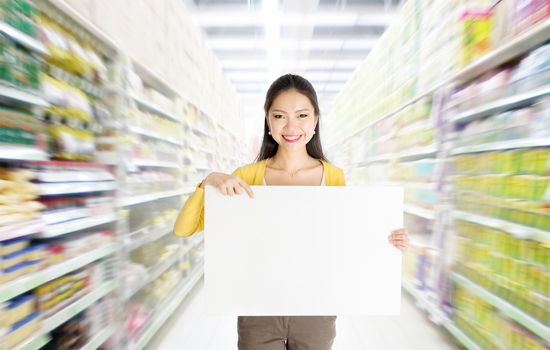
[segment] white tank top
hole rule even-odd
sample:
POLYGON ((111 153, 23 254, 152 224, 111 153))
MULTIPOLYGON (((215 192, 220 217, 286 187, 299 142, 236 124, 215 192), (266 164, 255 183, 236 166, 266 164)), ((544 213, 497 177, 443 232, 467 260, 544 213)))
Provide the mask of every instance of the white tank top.
MULTIPOLYGON (((323 170, 323 173, 320 186, 326 186, 325 179, 325 174, 323 170)), ((267 186, 265 179, 265 175, 262 182, 262 184, 265 186, 267 186)))

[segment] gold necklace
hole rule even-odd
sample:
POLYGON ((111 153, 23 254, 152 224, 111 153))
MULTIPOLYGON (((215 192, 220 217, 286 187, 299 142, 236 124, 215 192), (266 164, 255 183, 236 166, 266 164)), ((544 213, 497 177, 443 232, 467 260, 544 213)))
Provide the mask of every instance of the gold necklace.
MULTIPOLYGON (((286 170, 281 167, 279 168, 275 168, 273 169, 282 171, 286 173, 292 178, 299 172, 307 168, 305 167, 303 167, 296 170, 292 172, 290 172, 286 170)), ((272 166, 277 164, 273 163, 271 167, 273 168, 272 166)))

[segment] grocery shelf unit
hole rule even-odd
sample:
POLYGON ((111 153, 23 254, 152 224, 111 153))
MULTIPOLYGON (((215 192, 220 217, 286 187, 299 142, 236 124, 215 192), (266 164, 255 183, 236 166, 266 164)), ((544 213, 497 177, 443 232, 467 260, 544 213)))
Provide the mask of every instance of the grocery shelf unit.
MULTIPOLYGON (((115 236, 101 234, 107 232, 116 233, 117 216, 108 205, 114 197, 116 182, 109 168, 88 157, 72 162, 68 150, 60 150, 62 143, 47 145, 42 138, 46 131, 35 131, 25 143, 22 137, 9 139, 4 132, 0 149, 0 162, 3 169, 3 178, 15 185, 23 180, 27 190, 17 188, 14 195, 25 195, 34 208, 25 210, 35 212, 30 219, 18 219, 13 223, 3 224, 0 230, 0 244, 4 247, 13 244, 29 247, 15 250, 19 257, 9 271, 4 263, 2 274, 6 277, 0 285, 0 303, 5 314, 18 324, 2 323, 0 346, 18 349, 38 349, 52 341, 51 332, 83 312, 95 313, 93 327, 109 328, 111 322, 109 302, 116 287, 115 255, 119 247, 115 236), (23 312, 29 314, 24 319, 9 313, 22 300, 33 300, 33 305, 23 312), (66 288, 72 293, 61 296, 58 292, 43 293, 54 285, 66 288), (61 301, 52 303, 54 297, 61 301), (24 331, 26 340, 20 338, 24 331), (17 340, 15 330, 20 332, 17 340)), ((59 128, 54 115, 64 115, 68 121, 63 128, 95 133, 100 126, 98 121, 86 114, 87 125, 77 123, 71 114, 84 116, 83 110, 77 110, 73 104, 64 106, 47 93, 40 73, 82 97, 88 107, 92 105, 100 107, 99 95, 82 88, 84 83, 98 93, 100 81, 89 77, 76 79, 74 75, 63 70, 59 61, 55 62, 51 45, 46 45, 34 37, 4 22, 0 22, 0 31, 6 38, 21 46, 14 46, 19 53, 33 55, 36 63, 36 86, 30 87, 3 79, 0 83, 0 97, 4 113, 18 113, 12 121, 18 126, 18 117, 24 118, 20 123, 48 124, 50 129, 59 128)), ((34 27, 37 13, 71 31, 74 39, 94 46, 97 54, 106 57, 113 57, 116 51, 111 42, 97 37, 79 23, 60 12, 55 1, 35 1, 36 10, 28 10, 26 19, 34 27)), ((106 339, 105 335, 95 339, 97 346, 102 345, 106 339)), ((3 255, 5 262, 11 255, 3 255)), ((17 135, 24 135, 20 130, 17 135)))
MULTIPOLYGON (((15 221, 0 225, 0 243, 14 239, 28 238, 42 242, 60 242, 90 236, 97 240, 87 248, 48 266, 0 284, 0 303, 2 307, 18 296, 35 291, 42 286, 70 275, 78 277, 85 271, 93 274, 95 283, 77 292, 56 309, 41 316, 38 323, 33 323, 32 335, 12 346, 17 349, 37 349, 56 340, 53 334, 62 325, 84 312, 94 315, 100 310, 101 322, 95 325, 81 349, 95 349, 105 344, 118 349, 143 349, 203 275, 203 233, 187 238, 175 237, 172 232, 175 219, 186 198, 193 192, 198 181, 212 170, 233 171, 245 158, 241 139, 225 125, 206 114, 167 84, 150 69, 125 54, 119 46, 62 0, 36 0, 37 12, 64 29, 66 34, 86 48, 92 47, 106 68, 93 76, 61 68, 52 57, 52 43, 45 44, 0 20, 0 33, 30 51, 34 57, 40 57, 41 70, 47 73, 48 84, 59 82, 93 107, 93 118, 87 120, 93 141, 93 150, 86 148, 86 157, 67 160, 62 152, 46 146, 42 139, 30 144, 7 142, 0 146, 0 165, 23 176, 30 170, 35 176, 34 184, 25 182, 25 186, 48 205, 24 221, 15 221), (111 231, 112 236, 95 235, 111 231)), ((0 86, 1 105, 19 106, 42 122, 49 121, 45 116, 60 113, 51 94, 43 90, 47 83, 42 80, 38 89, 30 89, 1 81, 0 86)), ((0 328, 0 346, 4 344, 6 332, 0 328)))
MULTIPOLYGON (((505 343, 544 346, 550 343, 550 320, 542 291, 524 276, 548 270, 548 259, 544 260, 544 245, 549 243, 550 229, 547 211, 528 208, 549 202, 543 191, 548 181, 546 154, 549 148, 548 124, 541 124, 545 117, 536 110, 548 110, 549 82, 548 68, 537 73, 520 75, 517 65, 550 40, 550 18, 545 18, 516 34, 510 33, 493 48, 462 66, 453 63, 460 54, 456 19, 458 10, 449 2, 428 2, 422 5, 409 1, 402 5, 399 16, 338 96, 327 129, 335 131, 327 137, 329 159, 344 167, 348 183, 403 186, 405 190, 405 223, 411 234, 411 248, 404 256, 403 290, 414 298, 418 307, 426 311, 433 322, 443 327, 466 349, 492 349, 505 343), (523 108, 531 109, 535 132, 512 133, 520 129, 516 121, 506 135, 522 135, 500 138, 490 132, 498 129, 497 124, 487 124, 491 116, 515 112, 523 108), (498 92, 478 89, 475 98, 467 100, 457 92, 500 69, 513 66, 511 75, 521 77, 498 92), (489 172, 488 180, 480 182, 485 173, 472 172, 470 168, 496 166, 497 152, 512 154, 523 161, 523 167, 516 165, 515 172, 489 172), (526 194, 520 191, 495 193, 496 189, 519 184, 498 182, 503 177, 512 178, 526 188, 538 188, 526 194), (489 269, 505 262, 523 277, 505 276, 506 266, 497 272, 489 269), (489 136, 481 137, 473 132, 480 121, 489 136), (428 142, 420 132, 433 130, 433 141, 428 142), (483 323, 473 315, 482 310, 487 312, 483 323), (476 122, 470 126, 469 134, 464 133, 465 124, 476 122), (522 257, 519 252, 529 252, 534 258, 522 257), (497 246, 507 241, 508 251, 497 246), (526 285, 513 284, 517 277, 526 285), (530 159, 520 154, 538 155, 530 159), (500 335, 492 336, 487 328, 500 335), (411 46, 418 50, 411 54, 411 46), (515 253, 511 259, 505 255, 515 253), (476 159, 475 155, 487 155, 476 159)), ((541 68, 546 48, 528 62, 541 68)))

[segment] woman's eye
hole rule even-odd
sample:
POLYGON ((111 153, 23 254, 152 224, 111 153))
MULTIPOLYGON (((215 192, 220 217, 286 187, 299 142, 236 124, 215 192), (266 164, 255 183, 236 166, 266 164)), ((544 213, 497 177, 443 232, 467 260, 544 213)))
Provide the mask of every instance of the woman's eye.
POLYGON ((308 114, 300 114, 300 118, 304 118, 308 117, 308 114))
POLYGON ((272 116, 276 119, 280 119, 284 116, 280 115, 274 115, 272 116))

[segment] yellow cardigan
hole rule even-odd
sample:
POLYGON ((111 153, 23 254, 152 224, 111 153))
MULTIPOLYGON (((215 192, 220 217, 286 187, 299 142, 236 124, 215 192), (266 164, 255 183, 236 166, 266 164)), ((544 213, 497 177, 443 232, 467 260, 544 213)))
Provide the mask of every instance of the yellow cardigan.
MULTIPOLYGON (((174 227, 174 234, 178 236, 189 236, 204 229, 204 189, 197 186, 196 190, 187 200, 179 214, 174 227)), ((254 185, 258 186, 262 185, 267 164, 267 159, 262 161, 241 167, 234 171, 233 175, 236 175, 250 185, 254 185)), ((327 162, 322 161, 324 169, 325 182, 327 186, 345 186, 345 181, 344 172, 339 168, 327 162)))

